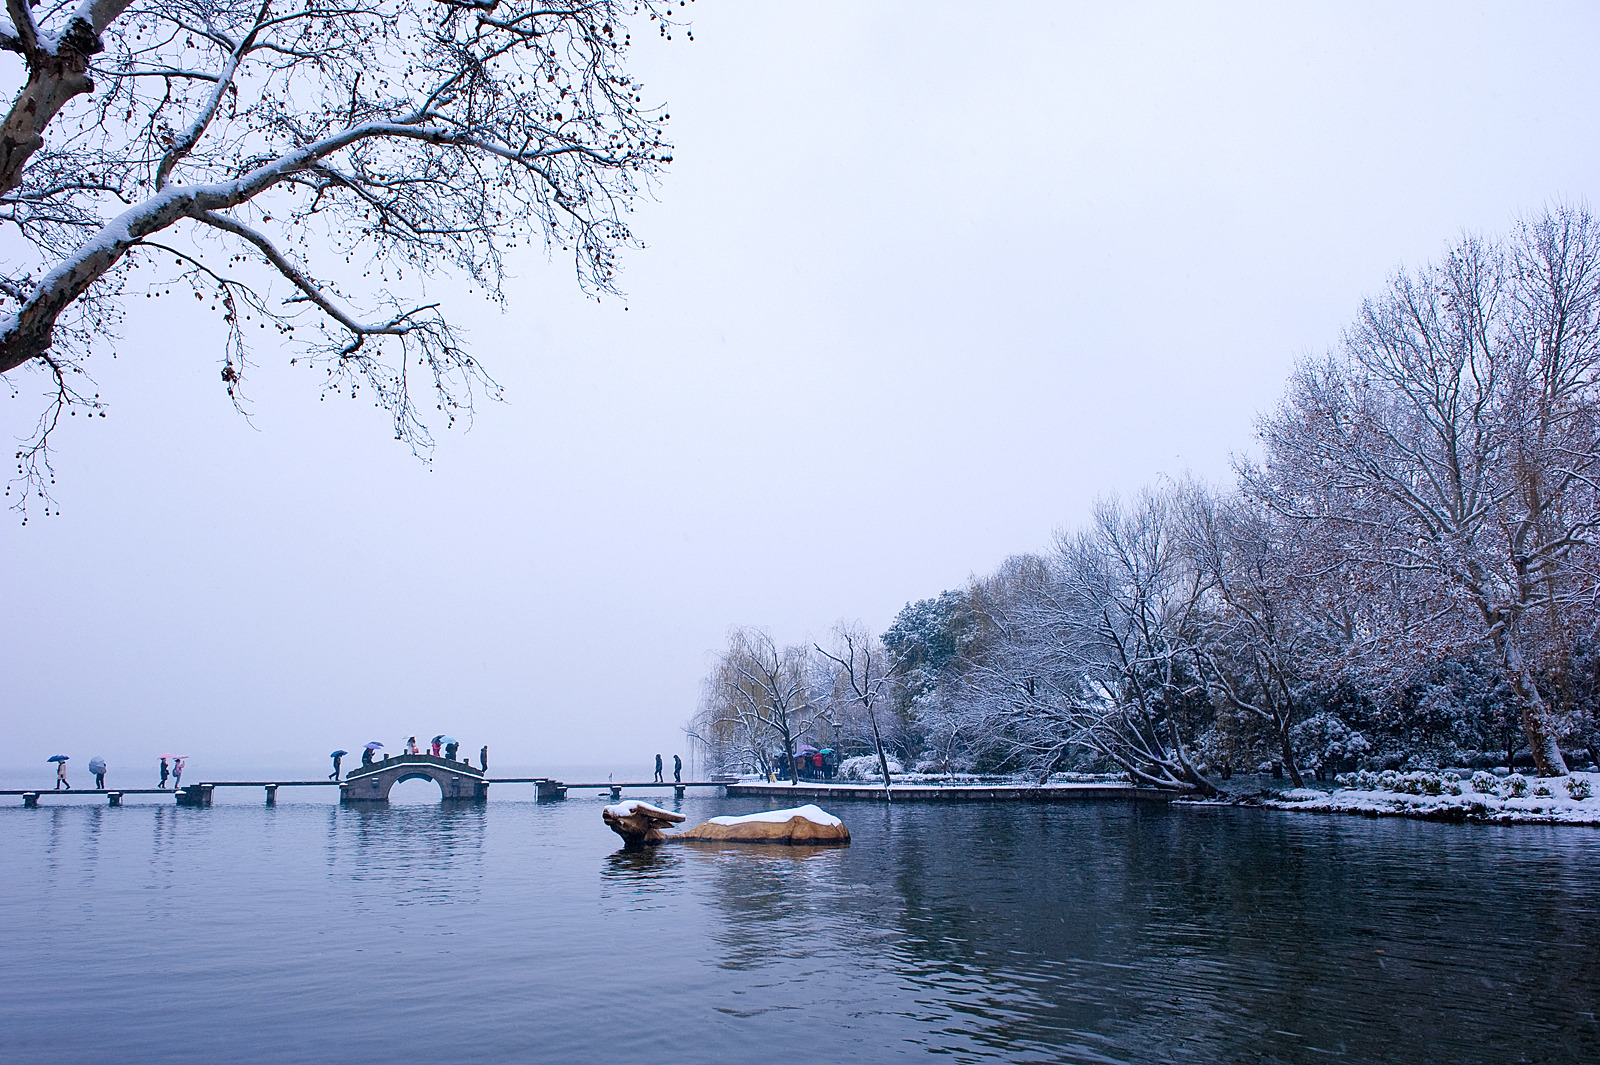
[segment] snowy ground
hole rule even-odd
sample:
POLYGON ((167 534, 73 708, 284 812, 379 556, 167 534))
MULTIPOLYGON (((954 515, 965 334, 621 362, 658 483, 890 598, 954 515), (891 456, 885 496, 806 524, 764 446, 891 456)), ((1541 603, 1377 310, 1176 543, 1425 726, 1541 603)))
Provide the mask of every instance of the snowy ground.
POLYGON ((1551 823, 1600 825, 1600 772, 1579 772, 1566 777, 1544 778, 1430 771, 1406 773, 1389 772, 1346 775, 1341 781, 1345 786, 1330 791, 1302 788, 1266 794, 1246 801, 1276 809, 1375 816, 1399 816, 1455 822, 1502 823, 1551 823))
MULTIPOLYGON (((1003 786, 1038 786, 1037 775, 1015 774, 928 773, 897 771, 891 768, 891 780, 894 785, 1003 786)), ((1127 775, 1122 773, 1084 773, 1063 772, 1051 774, 1049 784, 1078 783, 1127 783, 1127 775)), ((872 775, 850 779, 841 775, 830 781, 823 779, 802 779, 801 785, 822 784, 837 786, 857 784, 867 787, 881 787, 881 779, 874 770, 872 775)), ((762 774, 748 773, 740 776, 740 783, 768 783, 767 778, 762 774)), ((786 779, 774 782, 787 783, 786 779)))

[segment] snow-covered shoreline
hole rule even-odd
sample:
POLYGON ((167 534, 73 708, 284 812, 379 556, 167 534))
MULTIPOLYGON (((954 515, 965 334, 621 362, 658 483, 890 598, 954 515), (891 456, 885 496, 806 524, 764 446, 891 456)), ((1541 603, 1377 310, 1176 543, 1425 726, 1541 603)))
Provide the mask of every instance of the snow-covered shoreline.
POLYGON ((1231 800, 1233 804, 1252 805, 1281 810, 1380 817, 1391 816, 1460 823, 1600 825, 1600 773, 1576 773, 1554 778, 1496 777, 1480 772, 1465 780, 1450 772, 1391 773, 1363 773, 1332 791, 1304 788, 1231 800))

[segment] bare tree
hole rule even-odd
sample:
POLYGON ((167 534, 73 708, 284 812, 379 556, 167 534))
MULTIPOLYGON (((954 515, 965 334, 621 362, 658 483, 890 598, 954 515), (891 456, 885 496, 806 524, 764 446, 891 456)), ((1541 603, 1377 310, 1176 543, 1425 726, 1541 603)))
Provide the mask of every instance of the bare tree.
POLYGON ((726 749, 748 752, 764 770, 770 767, 767 752, 773 742, 778 743, 790 766, 791 784, 797 783, 796 756, 797 741, 812 734, 822 716, 822 705, 812 688, 813 679, 806 646, 779 648, 767 632, 753 628, 735 628, 730 635, 728 649, 718 657, 706 682, 701 709, 692 733, 726 749))
POLYGON ((883 782, 885 801, 892 801, 890 769, 878 719, 878 708, 893 682, 886 651, 881 642, 860 623, 850 624, 841 621, 834 627, 832 651, 814 644, 817 652, 836 667, 832 681, 830 697, 835 703, 847 704, 860 711, 869 726, 883 782))
POLYGON ((1600 233, 1587 211, 1561 208, 1523 225, 1504 245, 1467 237, 1438 264, 1395 277, 1387 294, 1366 304, 1337 357, 1300 367, 1281 412, 1263 422, 1264 464, 1241 470, 1245 489, 1289 518, 1348 527, 1369 564, 1437 580, 1438 621, 1448 629, 1463 620, 1452 607, 1464 607, 1477 639, 1492 649, 1519 698, 1523 730, 1540 774, 1564 774, 1560 714, 1540 689, 1539 677, 1556 671, 1570 650, 1570 613, 1592 598, 1593 576, 1585 571, 1600 513, 1600 393, 1600 233))
POLYGON ((1028 759, 1045 781, 1076 746, 1091 749, 1120 766, 1139 782, 1209 796, 1218 793, 1189 752, 1190 717, 1209 703, 1193 663, 1208 579, 1191 563, 1178 538, 1171 494, 1148 492, 1130 506, 1111 499, 1098 504, 1091 527, 1059 538, 1048 560, 1007 563, 1018 591, 990 609, 1003 635, 989 660, 973 671, 973 705, 986 719, 985 730, 1028 759))
POLYGON ((475 392, 499 395, 495 383, 466 349, 420 283, 441 270, 459 274, 502 303, 506 250, 532 242, 569 252, 586 292, 613 291, 618 250, 634 241, 625 219, 633 199, 670 158, 663 108, 650 106, 623 64, 630 41, 626 20, 644 17, 671 34, 667 2, 475 0, 7 0, 0 47, 21 57, 26 79, 0 129, 0 225, 16 227, 0 263, 0 369, 15 393, 19 370, 43 371, 49 400, 36 430, 17 455, 27 497, 47 493, 49 438, 65 411, 103 413, 84 376, 86 357, 116 329, 127 295, 190 291, 221 316, 220 378, 237 406, 254 335, 270 329, 335 392, 367 391, 390 416, 395 437, 424 452, 431 444, 430 424, 469 415, 475 392))
POLYGON ((1295 787, 1303 785, 1290 734, 1336 645, 1329 642, 1319 592, 1330 589, 1335 577, 1300 526, 1237 495, 1219 497, 1192 484, 1183 488, 1182 525, 1186 548, 1205 577, 1215 602, 1203 620, 1203 631, 1194 647, 1197 674, 1230 709, 1256 718, 1272 732, 1279 758, 1295 787))

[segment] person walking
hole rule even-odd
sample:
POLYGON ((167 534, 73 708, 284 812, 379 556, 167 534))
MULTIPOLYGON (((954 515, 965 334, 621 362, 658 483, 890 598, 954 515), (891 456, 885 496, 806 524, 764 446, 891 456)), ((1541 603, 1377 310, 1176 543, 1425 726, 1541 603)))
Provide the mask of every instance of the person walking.
POLYGON ((487 772, 488 764, 488 748, 486 744, 481 748, 480 755, 480 761, 481 767, 484 772, 487 772))
POLYGON ((405 753, 409 755, 416 755, 421 753, 415 736, 408 737, 405 753))
POLYGON ((158 789, 165 789, 170 773, 167 757, 163 756, 160 760, 160 779, 158 785, 158 789))
POLYGON ((175 757, 173 760, 173 772, 172 776, 173 784, 173 790, 177 790, 180 786, 181 776, 185 763, 184 757, 175 757))
POLYGON ((67 790, 71 790, 71 785, 67 780, 65 771, 66 763, 66 759, 62 758, 56 762, 57 766, 57 777, 55 786, 55 790, 61 790, 63 787, 67 790))
POLYGON ((433 757, 438 758, 441 754, 441 741, 439 737, 435 737, 431 742, 431 752, 433 757))
POLYGON ((368 746, 363 749, 361 764, 364 767, 371 765, 373 760, 374 751, 372 747, 368 746))
POLYGON ((453 741, 445 745, 445 758, 449 761, 455 761, 459 748, 459 741, 453 741))
POLYGON ((682 761, 680 755, 674 754, 674 777, 675 783, 681 783, 681 779, 682 761))
POLYGON ((333 764, 333 770, 329 777, 330 780, 338 781, 341 771, 342 753, 336 753, 331 755, 333 764))
POLYGON ((663 782, 663 760, 661 754, 657 753, 655 756, 654 771, 654 782, 663 782))
POLYGON ((103 761, 97 762, 91 761, 91 768, 94 772, 95 778, 95 786, 96 790, 104 790, 104 781, 106 769, 103 761), (101 767, 97 770, 93 769, 97 763, 101 767))

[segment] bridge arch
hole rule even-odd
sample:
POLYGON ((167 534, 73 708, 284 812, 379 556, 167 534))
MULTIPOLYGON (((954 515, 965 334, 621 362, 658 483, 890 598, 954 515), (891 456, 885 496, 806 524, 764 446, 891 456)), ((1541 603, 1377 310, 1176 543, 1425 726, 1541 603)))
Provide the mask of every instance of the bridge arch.
POLYGON ((341 801, 345 803, 388 803, 390 790, 399 782, 416 779, 431 780, 439 786, 442 802, 484 802, 487 797, 488 784, 482 771, 464 762, 456 762, 427 755, 404 755, 352 771, 341 785, 341 801))

